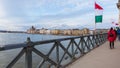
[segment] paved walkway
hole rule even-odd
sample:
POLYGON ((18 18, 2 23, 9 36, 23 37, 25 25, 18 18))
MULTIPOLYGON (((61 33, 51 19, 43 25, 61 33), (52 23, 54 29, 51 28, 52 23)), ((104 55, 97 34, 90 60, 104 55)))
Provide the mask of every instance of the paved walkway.
POLYGON ((115 44, 115 49, 110 49, 109 46, 109 42, 104 43, 103 45, 93 50, 87 54, 76 61, 67 67, 68 68, 120 68, 120 42, 118 41, 116 41, 115 44))

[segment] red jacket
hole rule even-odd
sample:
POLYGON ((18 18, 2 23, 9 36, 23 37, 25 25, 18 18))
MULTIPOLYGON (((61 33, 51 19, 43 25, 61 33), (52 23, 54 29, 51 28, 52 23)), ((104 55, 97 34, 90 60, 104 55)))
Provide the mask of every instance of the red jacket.
POLYGON ((108 41, 112 42, 116 40, 116 34, 114 30, 112 30, 108 32, 108 38, 107 36, 108 41), (113 36, 111 37, 110 35, 112 32, 113 36))

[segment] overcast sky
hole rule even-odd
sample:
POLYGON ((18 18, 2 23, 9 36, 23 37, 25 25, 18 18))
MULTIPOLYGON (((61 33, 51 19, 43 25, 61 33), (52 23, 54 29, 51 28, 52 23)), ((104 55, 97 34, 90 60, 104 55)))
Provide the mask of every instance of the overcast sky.
MULTIPOLYGON (((44 28, 46 28, 58 25, 65 25, 74 26, 78 25, 85 26, 89 28, 93 27, 95 26, 94 19, 95 15, 94 4, 95 0, 0 0, 0 30, 25 30, 33 25, 34 26, 38 28, 46 27, 44 28)), ((101 23, 97 24, 97 28, 110 28, 110 27, 115 25, 111 24, 112 21, 118 22, 118 13, 119 13, 117 8, 116 6, 116 2, 117 4, 118 0, 96 0, 97 3, 102 6, 104 10, 103 11, 103 23, 101 23)))

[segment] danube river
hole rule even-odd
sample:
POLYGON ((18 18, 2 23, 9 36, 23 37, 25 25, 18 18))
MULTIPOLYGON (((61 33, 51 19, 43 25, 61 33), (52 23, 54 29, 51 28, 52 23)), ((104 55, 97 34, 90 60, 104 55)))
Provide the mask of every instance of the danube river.
MULTIPOLYGON (((0 46, 5 45, 3 44, 8 44, 21 43, 26 42, 27 37, 30 37, 31 39, 31 41, 35 41, 46 40, 55 39, 62 38, 71 37, 69 36, 64 36, 50 35, 45 35, 35 34, 31 34, 17 33, 0 33, 0 46)), ((15 49, 4 51, 0 51, 0 68, 6 68, 7 65, 13 60, 16 55, 20 52, 21 48, 17 49, 15 49)), ((19 61, 15 64, 13 68, 26 68, 24 67, 25 65, 25 56, 24 56, 22 57, 21 57, 19 61)), ((39 59, 40 57, 33 53, 34 54, 33 57, 34 57, 33 60, 33 68, 37 68, 36 67, 39 63, 41 60, 39 59)), ((50 47, 46 46, 48 47, 44 46, 39 47, 37 48, 42 50, 44 51, 48 50, 46 49, 50 47)))

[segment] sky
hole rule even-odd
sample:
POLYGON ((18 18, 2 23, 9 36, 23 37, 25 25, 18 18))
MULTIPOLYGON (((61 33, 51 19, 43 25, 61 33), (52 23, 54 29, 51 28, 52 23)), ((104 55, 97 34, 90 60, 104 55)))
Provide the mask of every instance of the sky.
POLYGON ((83 27, 90 28, 94 28, 95 26, 94 17, 95 19, 95 12, 94 5, 95 1, 96 1, 96 3, 103 7, 103 21, 102 23, 98 23, 96 24, 96 28, 106 28, 115 27, 115 25, 111 23, 113 21, 117 23, 118 21, 118 16, 119 12, 117 7, 116 4, 118 1, 118 0, 0 0, 0 30, 6 30, 21 31, 25 31, 31 27, 31 26, 35 26, 37 28, 49 28, 61 26, 60 28, 64 28, 64 26, 68 26, 76 28, 79 26, 79 28, 85 26, 83 27))

